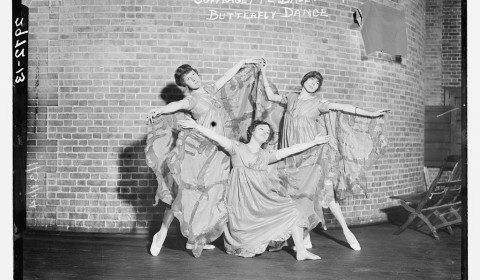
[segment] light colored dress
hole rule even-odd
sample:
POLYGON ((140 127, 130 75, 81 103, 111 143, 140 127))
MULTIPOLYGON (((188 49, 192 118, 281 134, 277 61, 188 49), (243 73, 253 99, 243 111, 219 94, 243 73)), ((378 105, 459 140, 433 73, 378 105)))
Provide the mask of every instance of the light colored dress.
MULTIPOLYGON (((222 151, 211 141, 200 134, 190 130, 183 130, 178 132, 175 145, 166 155, 166 159, 161 169, 154 165, 159 162, 156 158, 149 157, 154 160, 149 165, 156 172, 157 178, 167 178, 167 180, 159 180, 159 186, 157 190, 157 198, 170 205, 175 216, 179 221, 182 234, 188 239, 188 243, 194 245, 192 250, 195 257, 199 257, 205 244, 213 241, 219 237, 227 220, 227 214, 224 199, 226 185, 230 168, 228 155, 222 151)), ((216 94, 217 90, 214 85, 204 86, 207 93, 187 95, 183 100, 179 101, 183 109, 191 113, 197 123, 225 136, 225 112, 216 94)), ((169 148, 165 145, 161 145, 163 133, 158 135, 150 135, 154 138, 147 142, 147 148, 151 147, 154 153, 154 140, 158 141, 156 148, 163 152, 169 148)), ((154 123, 161 126, 168 122, 168 116, 166 120, 154 123)), ((153 131, 160 131, 165 134, 167 131, 154 129, 153 131)))
MULTIPOLYGON (((224 199, 230 166, 230 158, 218 145, 194 130, 183 130, 177 124, 177 120, 185 118, 186 114, 182 111, 172 114, 162 115, 154 119, 153 123, 148 126, 148 131, 145 151, 147 164, 156 175, 158 186, 154 200, 160 200, 171 206, 175 216, 179 221, 182 234, 188 239, 188 243, 193 244, 193 256, 199 257, 205 244, 213 241, 222 234, 228 217, 224 199)), ((250 96, 256 94, 258 81, 258 75, 260 68, 256 65, 249 65, 239 70, 221 89, 217 89, 214 84, 203 86, 207 93, 197 94, 190 94, 180 101, 184 111, 193 116, 197 123, 229 138, 237 139, 245 135, 246 129, 250 124, 253 112, 253 106, 250 96)))
POLYGON ((225 128, 226 114, 218 94, 218 90, 214 83, 204 86, 206 93, 193 93, 188 95, 177 103, 180 103, 183 109, 189 111, 198 124, 210 129, 221 135, 225 135, 225 128))
POLYGON ((291 235, 294 226, 306 226, 301 212, 296 203, 282 192, 283 188, 279 181, 269 175, 267 169, 268 163, 276 160, 274 151, 262 150, 256 153, 252 153, 246 144, 233 141, 229 151, 233 168, 230 175, 226 198, 229 220, 224 232, 224 242, 227 253, 245 257, 251 257, 264 252, 269 244, 287 240, 291 235))
MULTIPOLYGON (((296 200, 308 221, 308 227, 310 230, 316 227, 320 222, 324 223, 323 208, 328 208, 328 206, 335 198, 334 185, 337 181, 340 174, 332 164, 335 160, 335 153, 328 144, 324 144, 313 147, 302 153, 288 157, 278 164, 279 175, 285 182, 288 189, 288 194, 296 200)), ((299 94, 289 94, 282 97, 281 103, 286 104, 287 108, 284 117, 283 127, 279 143, 280 148, 285 148, 293 145, 312 141, 317 134, 328 135, 324 120, 324 114, 329 113, 328 106, 329 102, 317 96, 307 100, 299 99, 299 94)))
POLYGON ((378 118, 371 119, 339 112, 333 112, 328 109, 329 101, 317 96, 311 99, 305 100, 299 99, 299 94, 289 94, 282 97, 281 103, 286 106, 282 128, 279 141, 279 148, 285 148, 294 145, 311 141, 319 134, 332 136, 332 140, 328 143, 316 146, 300 154, 289 157, 277 164, 278 175, 287 189, 287 193, 296 200, 305 216, 310 230, 315 228, 320 222, 326 230, 323 208, 327 208, 332 201, 336 200, 340 201, 346 198, 347 194, 367 196, 367 181, 365 176, 366 168, 370 166, 386 152, 387 141, 383 135, 384 125, 384 118, 378 118))

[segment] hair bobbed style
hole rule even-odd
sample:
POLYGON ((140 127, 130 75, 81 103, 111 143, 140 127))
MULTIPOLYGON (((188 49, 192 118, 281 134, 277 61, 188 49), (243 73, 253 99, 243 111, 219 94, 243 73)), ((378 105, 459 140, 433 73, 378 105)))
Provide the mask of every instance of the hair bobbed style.
POLYGON ((198 74, 198 71, 194 68, 188 64, 183 64, 177 68, 174 75, 175 81, 175 82, 178 86, 182 86, 185 87, 186 85, 183 78, 184 76, 192 71, 193 71, 198 74))
POLYGON ((308 79, 312 78, 312 77, 317 79, 319 84, 317 91, 320 90, 321 87, 323 83, 323 76, 317 71, 311 71, 307 73, 306 73, 302 79, 301 82, 301 84, 302 88, 304 84, 308 79))
POLYGON ((263 148, 267 148, 266 147, 271 140, 272 140, 274 136, 274 132, 270 124, 264 121, 256 120, 248 127, 247 132, 247 139, 244 141, 241 142, 248 143, 249 143, 251 139, 253 133, 256 127, 260 125, 266 125, 268 126, 270 131, 269 136, 265 142, 266 143, 262 143, 261 147, 263 148))

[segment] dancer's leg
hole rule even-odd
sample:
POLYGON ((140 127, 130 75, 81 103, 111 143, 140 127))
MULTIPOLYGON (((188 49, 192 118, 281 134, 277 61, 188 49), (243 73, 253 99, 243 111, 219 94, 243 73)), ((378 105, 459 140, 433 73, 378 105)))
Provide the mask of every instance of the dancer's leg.
POLYGON ((311 249, 313 247, 311 242, 310 235, 310 234, 309 231, 303 240, 304 245, 306 249, 311 249))
POLYGON ((154 235, 151 246, 150 251, 150 253, 154 256, 158 256, 162 247, 164 242, 167 235, 168 229, 174 218, 173 212, 169 207, 165 209, 165 210, 160 230, 154 235))
POLYGON ((312 260, 316 260, 320 259, 320 257, 306 250, 306 249, 303 242, 303 236, 302 231, 303 229, 297 226, 295 226, 292 233, 292 237, 295 244, 296 250, 297 251, 296 256, 297 260, 305 260, 309 259, 312 260))
POLYGON ((360 251, 361 249, 360 245, 355 237, 348 227, 345 220, 340 207, 339 204, 334 201, 330 202, 329 207, 331 211, 341 226, 345 237, 350 246, 353 250, 360 251))
MULTIPOLYGON (((314 248, 313 247, 313 245, 312 245, 309 232, 307 232, 307 234, 303 239, 303 243, 305 248, 308 249, 314 248)), ((294 246, 291 248, 296 251, 296 247, 294 246)), ((281 249, 280 247, 279 249, 281 249)), ((275 251, 274 249, 273 251, 275 251)))

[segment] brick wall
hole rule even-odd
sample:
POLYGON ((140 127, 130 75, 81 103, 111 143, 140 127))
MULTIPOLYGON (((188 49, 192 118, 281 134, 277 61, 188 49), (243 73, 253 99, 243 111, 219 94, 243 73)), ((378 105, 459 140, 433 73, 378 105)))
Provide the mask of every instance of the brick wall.
POLYGON ((444 16, 443 15, 443 1, 433 0, 426 0, 426 46, 425 73, 426 105, 443 105, 442 71, 442 28, 444 16))
MULTIPOLYGON (((145 118, 149 110, 164 103, 160 96, 173 81, 173 72, 178 65, 188 63, 199 69, 204 81, 215 80, 242 58, 262 56, 268 61, 271 78, 283 92, 297 91, 302 74, 317 69, 324 75, 323 95, 330 100, 348 103, 371 110, 389 108, 394 111, 388 116, 387 137, 390 145, 387 154, 367 175, 370 196, 351 198, 341 204, 348 223, 359 224, 385 220, 385 214, 380 210, 393 205, 389 196, 413 191, 422 186, 424 101, 425 1, 402 1, 398 4, 386 0, 381 2, 405 10, 409 51, 401 64, 365 55, 360 31, 352 28, 352 10, 364 1, 349 1, 328 0, 306 4, 281 5, 254 0, 250 6, 234 5, 196 4, 194 0, 70 0, 56 1, 26 0, 25 4, 30 7, 29 54, 29 75, 27 224, 30 229, 46 229, 62 231, 117 232, 144 232, 157 229, 164 208, 151 206, 157 182, 145 163, 144 150, 146 133, 145 118), (255 19, 206 20, 212 11, 281 11, 285 7, 306 9, 325 8, 328 16, 255 19)), ((328 215, 328 222, 333 223, 332 216, 328 215)))
MULTIPOLYGON (((426 105, 459 107, 460 94, 452 95, 452 91, 460 93, 461 77, 461 1, 445 0, 427 0, 426 3, 426 69, 425 77, 426 105)), ((451 117, 455 118, 452 124, 451 133, 454 137, 450 150, 446 153, 439 154, 438 157, 444 157, 448 154, 458 154, 461 149, 460 114, 460 110, 453 113, 451 117)), ((438 171, 434 168, 431 168, 429 173, 434 174, 438 171)))
POLYGON ((426 0, 426 55, 425 68, 426 72, 425 77, 426 105, 455 105, 448 103, 448 100, 444 100, 444 89, 450 87, 460 87, 461 83, 461 1, 449 0, 426 0))
POLYGON ((443 16, 444 18, 442 28, 442 77, 443 81, 442 85, 446 87, 460 87, 461 83, 461 15, 461 1, 455 0, 444 0, 443 9, 443 16))

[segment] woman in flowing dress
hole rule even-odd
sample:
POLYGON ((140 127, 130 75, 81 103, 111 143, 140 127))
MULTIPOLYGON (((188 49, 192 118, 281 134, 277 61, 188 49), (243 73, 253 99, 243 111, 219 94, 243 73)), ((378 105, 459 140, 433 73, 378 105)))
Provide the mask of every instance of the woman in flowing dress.
POLYGON ((178 124, 184 128, 197 130, 217 143, 230 154, 232 165, 226 196, 226 201, 229 219, 224 232, 224 242, 227 253, 245 257, 252 257, 265 251, 269 244, 286 241, 291 235, 296 246, 296 260, 320 259, 320 257, 306 250, 302 241, 303 228, 307 226, 306 221, 296 202, 281 191, 282 187, 279 181, 268 173, 267 168, 268 164, 275 162, 290 155, 299 153, 314 146, 327 143, 331 137, 318 135, 308 142, 294 145, 290 147, 278 150, 268 150, 262 148, 273 138, 273 131, 268 123, 261 121, 254 121, 248 130, 246 144, 231 140, 215 132, 196 123, 192 120, 181 120, 178 124))
MULTIPOLYGON (((199 135, 180 132, 177 138, 171 133, 165 137, 166 130, 152 130, 148 137, 146 151, 148 164, 156 174, 159 184, 155 200, 155 206, 160 199, 168 205, 164 213, 161 229, 154 235, 149 252, 155 257, 159 254, 167 235, 168 229, 175 216, 179 220, 182 233, 188 240, 186 247, 192 250, 194 256, 199 257, 203 249, 213 249, 214 245, 208 244, 220 236, 227 218, 224 202, 225 185, 228 178, 229 168, 228 158, 224 151, 220 151, 213 145, 209 145, 205 139, 199 135), (170 143, 175 141, 176 146, 172 148, 170 143), (156 143, 161 148, 155 148, 156 143)), ((182 118, 183 113, 172 114, 185 111, 191 114, 198 124, 213 130, 221 135, 225 135, 225 128, 227 116, 217 93, 246 63, 260 63, 261 59, 247 59, 241 61, 225 73, 223 77, 211 84, 203 85, 197 70, 186 64, 182 65, 176 69, 174 76, 177 86, 186 87, 185 99, 151 110, 148 116, 148 120, 151 125, 164 126, 168 123, 173 123, 182 118), (157 116, 170 114, 173 118, 161 120, 158 124, 154 122, 157 116)))
MULTIPOLYGON (((336 160, 336 152, 328 145, 322 145, 311 149, 303 153, 287 158, 279 164, 279 171, 283 172, 283 177, 287 182, 288 192, 299 204, 307 220, 308 230, 305 234, 304 244, 308 248, 312 247, 308 232, 317 226, 321 221, 324 225, 323 209, 328 207, 340 224, 346 239, 353 250, 361 250, 360 244, 348 227, 339 205, 335 199, 335 189, 339 180, 339 173, 332 162, 336 160)), ((316 71, 312 71, 306 74, 301 81, 302 90, 299 94, 294 93, 285 95, 275 94, 270 86, 266 76, 265 66, 261 69, 267 100, 286 105, 282 128, 279 141, 279 148, 285 148, 300 143, 311 141, 318 133, 331 134, 333 129, 328 117, 320 117, 333 110, 373 118, 382 116, 390 110, 380 110, 372 112, 347 104, 332 103, 322 98, 318 93, 322 85, 323 79, 322 75, 316 71)), ((332 141, 336 141, 332 136, 332 141)))

